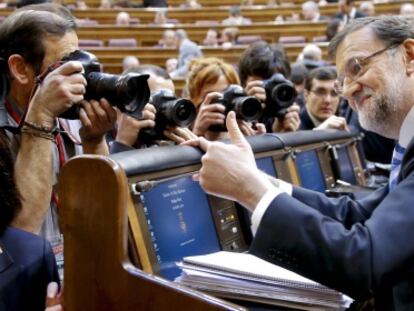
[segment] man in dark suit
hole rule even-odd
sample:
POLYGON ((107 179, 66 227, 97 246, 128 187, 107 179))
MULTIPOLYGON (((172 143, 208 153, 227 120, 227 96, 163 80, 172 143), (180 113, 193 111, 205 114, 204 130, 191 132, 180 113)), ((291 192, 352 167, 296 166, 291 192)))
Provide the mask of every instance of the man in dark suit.
POLYGON ((338 3, 339 12, 335 15, 335 18, 340 20, 345 24, 346 24, 357 18, 365 17, 366 15, 355 8, 355 0, 339 0, 338 3))
POLYGON ((0 133, 0 210, 0 310, 6 310, 10 311, 19 310, 44 310, 47 285, 51 282, 59 282, 58 274, 54 256, 49 243, 45 240, 35 235, 9 226, 14 218, 21 208, 18 192, 14 183, 13 162, 3 133, 0 133))
POLYGON ((277 179, 271 179, 258 170, 250 147, 241 134, 236 122, 234 113, 228 114, 227 125, 233 144, 229 145, 217 142, 209 142, 201 138, 190 143, 208 151, 203 158, 199 178, 201 186, 209 193, 238 201, 247 208, 253 211, 252 220, 255 236, 250 250, 253 254, 343 292, 358 300, 375 298, 375 310, 414 310, 414 244, 409 242, 414 226, 414 212, 411 199, 414 188, 414 32, 411 20, 393 16, 383 16, 355 20, 330 42, 330 53, 335 56, 338 70, 337 90, 359 114, 360 123, 364 128, 393 139, 398 139, 399 144, 394 151, 389 185, 358 201, 345 197, 330 199, 321 194, 296 187, 277 179))

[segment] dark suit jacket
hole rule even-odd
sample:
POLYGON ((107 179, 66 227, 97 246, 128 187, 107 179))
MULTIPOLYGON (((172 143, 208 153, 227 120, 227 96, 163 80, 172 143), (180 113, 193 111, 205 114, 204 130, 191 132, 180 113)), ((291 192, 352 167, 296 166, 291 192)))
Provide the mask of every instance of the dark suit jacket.
POLYGON ((47 284, 52 281, 59 282, 58 274, 54 256, 49 243, 40 237, 18 229, 11 228, 7 228, 4 233, 0 236, 0 245, 1 249, 0 258, 0 311, 20 311, 31 310, 35 311, 40 310, 44 311, 47 284))
POLYGON ((299 127, 299 130, 312 130, 315 126, 309 115, 305 106, 304 106, 301 111, 299 115, 301 123, 299 127))
MULTIPOLYGON (((367 16, 363 13, 357 10, 355 13, 354 19, 358 18, 362 18, 367 16)), ((336 14, 334 18, 342 20, 344 17, 344 13, 339 12, 339 13, 336 14)))
POLYGON ((412 199, 414 191, 414 144, 412 140, 404 157, 397 187, 390 193, 387 185, 361 200, 354 201, 347 197, 330 199, 322 194, 295 187, 292 197, 284 193, 276 197, 268 208, 263 217, 251 247, 251 253, 273 263, 284 267, 347 294, 352 297, 359 300, 375 297, 376 310, 414 310, 414 244, 412 240, 414 229, 414 208, 412 199))

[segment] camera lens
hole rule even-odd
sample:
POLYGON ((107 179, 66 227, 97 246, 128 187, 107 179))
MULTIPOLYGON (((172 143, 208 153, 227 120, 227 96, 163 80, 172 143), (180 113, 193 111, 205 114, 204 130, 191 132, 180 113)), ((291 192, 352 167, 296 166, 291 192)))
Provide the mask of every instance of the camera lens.
POLYGON ((295 88, 287 84, 280 84, 273 88, 272 93, 272 98, 279 103, 279 105, 283 107, 287 107, 291 105, 295 98, 296 94, 295 88))
POLYGON ((188 100, 184 99, 180 99, 175 102, 174 107, 174 112, 172 115, 174 120, 176 124, 180 126, 185 127, 191 124, 194 120, 196 115, 196 111, 194 106, 192 102, 188 100))
POLYGON ((247 121, 251 121, 256 120, 260 117, 262 110, 260 102, 254 97, 248 96, 242 96, 244 97, 235 98, 234 100, 235 102, 234 109, 236 113, 237 118, 242 119, 247 121))

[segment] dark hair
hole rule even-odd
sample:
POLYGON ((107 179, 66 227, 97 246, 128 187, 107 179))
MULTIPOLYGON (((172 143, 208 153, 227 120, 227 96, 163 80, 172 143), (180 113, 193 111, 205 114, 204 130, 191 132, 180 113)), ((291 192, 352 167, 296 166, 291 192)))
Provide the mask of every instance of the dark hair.
POLYGON ((249 46, 241 55, 239 63, 239 73, 242 86, 245 86, 248 76, 257 76, 266 79, 270 78, 275 73, 281 73, 286 77, 290 77, 290 64, 288 59, 281 46, 275 45, 271 45, 263 41, 258 41, 249 46))
POLYGON ((167 79, 171 79, 171 78, 164 68, 154 65, 139 65, 139 66, 126 70, 125 73, 131 73, 146 74, 150 74, 167 79))
POLYGON ((297 85, 300 84, 302 84, 306 78, 309 71, 305 65, 301 63, 296 63, 291 66, 291 74, 289 78, 291 82, 297 85))
POLYGON ((379 16, 377 17, 368 17, 355 19, 332 39, 329 45, 329 55, 334 58, 338 47, 348 35, 365 27, 369 27, 377 38, 383 42, 385 46, 402 43, 405 39, 414 38, 414 19, 410 17, 394 16, 379 16))
POLYGON ((13 160, 10 151, 9 146, 8 139, 6 135, 3 131, 0 131, 0 202, 0 234, 4 231, 7 226, 10 225, 13 220, 17 214, 21 209, 21 205, 19 193, 14 181, 13 160))
POLYGON ((76 25, 74 20, 70 12, 62 6, 44 3, 44 4, 26 6, 17 10, 7 17, 0 25, 0 57, 6 60, 13 54, 20 54, 25 60, 25 61, 32 65, 36 75, 41 73, 40 72, 45 54, 44 39, 48 36, 61 38, 69 31, 75 31, 76 25))
POLYGON ((328 22, 325 34, 326 34, 327 40, 328 41, 330 41, 338 32, 338 30, 342 22, 340 19, 334 18, 328 22))
POLYGON ((309 72, 306 78, 305 83, 305 89, 309 91, 311 90, 313 81, 314 79, 319 80, 325 81, 330 80, 334 80, 337 78, 337 74, 336 69, 332 66, 327 66, 325 67, 319 67, 314 69, 309 72))

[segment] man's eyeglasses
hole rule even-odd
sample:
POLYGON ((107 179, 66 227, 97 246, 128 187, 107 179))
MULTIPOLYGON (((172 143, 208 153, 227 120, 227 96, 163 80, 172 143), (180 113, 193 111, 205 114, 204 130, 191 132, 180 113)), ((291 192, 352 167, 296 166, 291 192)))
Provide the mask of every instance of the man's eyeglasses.
POLYGON ((337 92, 334 90, 330 90, 323 88, 317 88, 313 90, 310 90, 310 92, 315 94, 316 96, 325 98, 326 96, 327 98, 328 94, 333 98, 337 98, 339 96, 337 92))
POLYGON ((364 67, 368 64, 370 60, 388 50, 398 47, 402 43, 393 43, 367 56, 362 58, 354 57, 352 58, 346 63, 343 75, 339 76, 335 83, 335 90, 337 94, 342 95, 343 93, 343 87, 345 78, 351 81, 355 81, 363 75, 364 71, 364 67))

